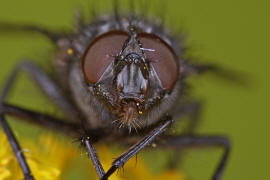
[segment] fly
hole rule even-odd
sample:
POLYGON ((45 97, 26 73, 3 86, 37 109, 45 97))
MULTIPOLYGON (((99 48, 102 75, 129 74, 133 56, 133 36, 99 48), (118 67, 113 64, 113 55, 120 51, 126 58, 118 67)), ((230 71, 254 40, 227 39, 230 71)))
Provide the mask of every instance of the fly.
POLYGON ((89 154, 99 179, 106 180, 118 169, 124 166, 127 161, 155 140, 162 147, 171 147, 180 148, 188 146, 192 147, 201 146, 215 146, 224 148, 222 157, 213 175, 212 180, 220 180, 227 161, 230 149, 230 141, 224 136, 203 136, 195 134, 196 120, 191 118, 187 133, 174 135, 169 133, 162 133, 177 120, 184 116, 197 114, 201 103, 190 100, 188 104, 180 101, 187 78, 194 75, 200 75, 206 72, 210 71, 223 76, 222 69, 210 64, 196 64, 184 58, 184 43, 179 37, 175 37, 154 19, 137 14, 121 14, 116 10, 113 15, 103 16, 98 16, 91 22, 79 24, 74 33, 57 33, 38 26, 24 25, 15 25, 7 23, 0 24, 1 31, 35 32, 48 38, 58 51, 52 61, 55 70, 52 78, 38 66, 28 60, 24 60, 16 66, 7 81, 2 91, 0 99, 0 122, 20 165, 26 180, 33 180, 34 178, 22 152, 19 144, 6 120, 7 115, 20 117, 21 120, 27 120, 34 124, 41 125, 46 128, 72 135, 77 135, 89 154), (61 120, 54 117, 6 103, 6 98, 14 84, 16 78, 20 71, 28 73, 32 79, 55 104, 66 113, 71 121, 61 120), (104 170, 93 145, 96 141, 121 142, 127 142, 128 139, 136 139, 128 150, 114 160, 109 170, 104 170))

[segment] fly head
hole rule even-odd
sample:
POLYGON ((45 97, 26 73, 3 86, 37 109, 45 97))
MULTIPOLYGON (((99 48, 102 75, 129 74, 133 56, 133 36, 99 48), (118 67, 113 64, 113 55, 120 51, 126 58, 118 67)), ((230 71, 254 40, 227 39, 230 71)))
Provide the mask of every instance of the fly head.
POLYGON ((139 126, 141 117, 146 116, 149 111, 163 101, 163 99, 166 95, 170 94, 173 89, 175 84, 178 79, 179 67, 176 55, 170 46, 157 35, 141 32, 131 25, 127 31, 118 30, 110 31, 101 35, 92 41, 86 50, 83 59, 83 67, 84 76, 90 87, 101 102, 119 119, 121 126, 125 126, 129 128, 139 126))

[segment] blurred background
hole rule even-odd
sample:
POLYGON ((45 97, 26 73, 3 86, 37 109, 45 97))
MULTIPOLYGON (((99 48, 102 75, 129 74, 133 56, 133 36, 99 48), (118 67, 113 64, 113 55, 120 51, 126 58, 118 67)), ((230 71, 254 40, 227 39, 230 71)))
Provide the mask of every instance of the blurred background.
MULTIPOLYGON (((194 56, 199 58, 203 62, 210 62, 247 74, 245 78, 251 83, 247 88, 213 78, 210 74, 202 77, 195 77, 190 80, 192 97, 203 101, 204 105, 198 133, 203 134, 225 134, 232 140, 232 152, 222 180, 250 179, 270 179, 269 170, 270 155, 269 130, 270 120, 269 116, 270 98, 270 84, 269 80, 270 74, 270 60, 269 56, 270 28, 269 22, 270 14, 270 2, 266 0, 228 0, 224 1, 206 0, 180 0, 158 1, 149 1, 152 7, 153 14, 165 15, 166 25, 174 31, 181 29, 187 33, 187 44, 194 56)), ((96 3, 97 8, 106 9, 110 7, 112 3, 108 0, 99 2, 78 0, 37 1, 33 0, 14 0, 12 1, 2 1, 0 8, 0 22, 6 22, 42 25, 51 29, 69 31, 73 26, 74 9, 80 8, 89 16, 89 7, 96 3)), ((47 39, 39 35, 11 34, 0 34, 0 84, 1 88, 11 70, 21 58, 29 58, 50 70, 46 65, 53 56, 53 47, 47 39)), ((209 180, 221 155, 221 150, 203 148, 205 149, 186 150, 178 170, 189 180, 209 180)), ((57 110, 39 91, 23 73, 10 95, 9 102, 46 113, 61 115, 57 110)), ((156 175, 165 170, 168 159, 172 158, 172 153, 156 149, 152 151, 146 151, 138 155, 141 159, 137 165, 131 164, 136 173, 142 172, 140 167, 145 165, 144 170, 152 172, 153 176, 147 175, 144 179, 157 179, 156 175)), ((79 154, 75 161, 71 161, 68 171, 61 179, 78 179, 79 174, 82 179, 96 176, 91 175, 94 170, 88 171, 89 163, 85 155, 81 155, 82 150, 78 148, 79 154)), ((9 121, 20 139, 30 139, 47 132, 31 125, 13 121, 9 121)), ((108 165, 121 151, 114 147, 109 150, 103 145, 98 149, 109 158, 108 165)), ((78 146, 71 141, 75 140, 55 135, 60 139, 76 147, 78 146)), ((34 142, 39 142, 39 138, 34 138, 34 142)), ((134 179, 130 176, 126 179, 134 179)))

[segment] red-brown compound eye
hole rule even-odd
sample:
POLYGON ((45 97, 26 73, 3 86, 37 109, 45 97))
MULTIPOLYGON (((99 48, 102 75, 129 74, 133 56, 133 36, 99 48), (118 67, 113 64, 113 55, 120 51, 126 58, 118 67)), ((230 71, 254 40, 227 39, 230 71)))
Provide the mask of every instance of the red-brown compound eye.
POLYGON ((85 52, 83 58, 83 64, 82 66, 84 75, 86 79, 89 83, 96 83, 101 77, 110 63, 114 60, 115 56, 119 54, 125 42, 128 38, 128 34, 126 32, 120 31, 112 31, 101 35, 95 39, 93 41, 88 47, 85 52))
POLYGON ((178 78, 178 73, 179 69, 177 61, 177 58, 172 48, 163 40, 159 37, 153 34, 141 33, 138 36, 138 38, 141 43, 147 58, 150 62, 154 68, 159 78, 164 89, 168 90, 172 90, 178 78))

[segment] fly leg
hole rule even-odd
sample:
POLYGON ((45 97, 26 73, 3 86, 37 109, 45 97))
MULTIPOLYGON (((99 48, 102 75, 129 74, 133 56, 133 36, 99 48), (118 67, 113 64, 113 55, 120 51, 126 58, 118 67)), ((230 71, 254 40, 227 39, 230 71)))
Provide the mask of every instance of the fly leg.
POLYGON ((34 180, 34 177, 33 177, 29 167, 26 161, 20 146, 11 129, 10 128, 10 127, 6 121, 5 117, 4 117, 3 113, 1 113, 0 118, 1 126, 2 126, 5 133, 9 141, 15 155, 23 172, 25 180, 34 180))
POLYGON ((65 107, 65 108, 69 107, 69 105, 67 101, 62 97, 59 91, 55 85, 40 69, 33 65, 27 62, 21 62, 23 63, 19 64, 11 74, 9 78, 4 86, 2 93, 0 95, 0 122, 7 137, 13 150, 16 157, 19 163, 24 175, 25 180, 33 180, 34 178, 32 175, 28 165, 23 154, 21 150, 21 148, 15 136, 5 118, 4 111, 4 102, 8 95, 12 87, 13 86, 17 76, 20 71, 23 70, 27 72, 33 77, 35 81, 44 91, 48 96, 54 99, 56 103, 60 105, 60 107, 65 107))
POLYGON ((110 175, 114 173, 117 169, 121 168, 128 160, 134 156, 141 150, 144 148, 150 143, 167 128, 173 121, 171 118, 171 117, 168 116, 162 124, 160 125, 152 131, 137 143, 135 144, 124 153, 121 155, 114 161, 113 162, 111 167, 105 174, 101 179, 101 180, 105 180, 109 178, 110 175))
POLYGON ((53 42, 55 43, 60 39, 66 37, 62 34, 53 32, 44 28, 33 25, 23 25, 7 23, 4 22, 0 22, 0 32, 10 33, 11 32, 16 32, 31 33, 35 33, 43 35, 53 42))
MULTIPOLYGON (((85 145, 89 155, 91 158, 93 164, 100 179, 103 179, 101 178, 105 176, 104 175, 105 173, 103 168, 100 162, 95 150, 90 141, 90 137, 88 136, 83 136, 82 141, 85 145)), ((107 180, 107 178, 103 178, 105 180, 107 180)))
POLYGON ((183 76, 202 75, 200 74, 210 73, 216 76, 217 77, 227 81, 230 82, 234 83, 238 85, 244 86, 248 86, 249 84, 247 81, 246 76, 247 78, 247 74, 239 72, 233 71, 233 70, 220 67, 214 64, 193 64, 185 60, 183 60, 182 65, 180 68, 180 71, 183 76))
POLYGON ((63 120, 59 120, 55 118, 48 115, 41 114, 39 113, 14 106, 6 104, 1 103, 0 106, 0 121, 4 131, 9 141, 21 167, 24 175, 25 180, 34 180, 34 177, 32 175, 28 165, 23 154, 20 146, 10 127, 6 121, 5 116, 6 114, 14 116, 19 117, 25 120, 33 123, 39 125, 44 125, 45 127, 53 129, 53 130, 62 131, 68 134, 76 133, 78 127, 79 129, 79 124, 64 122, 63 120))
MULTIPOLYGON (((186 116, 189 116, 188 123, 187 127, 184 132, 185 135, 193 135, 199 123, 200 118, 200 114, 202 105, 201 102, 197 101, 192 101, 194 102, 187 103, 183 103, 177 106, 173 114, 176 120, 180 120, 182 118, 186 116)), ((181 151, 173 151, 174 154, 173 157, 174 158, 169 161, 169 167, 171 168, 175 168, 178 164, 178 163, 181 159, 181 151)))
POLYGON ((230 141, 227 137, 221 136, 209 136, 195 135, 197 136, 183 135, 184 136, 178 135, 180 136, 166 136, 162 137, 164 143, 160 143, 160 146, 163 146, 169 148, 174 148, 179 149, 188 147, 192 148, 197 147, 219 147, 223 148, 224 151, 220 161, 212 177, 212 180, 220 180, 228 159, 231 147, 231 145, 230 141))
POLYGON ((46 114, 44 114, 30 110, 14 105, 4 103, 2 107, 2 113, 9 116, 18 117, 18 120, 22 120, 29 123, 40 126, 41 127, 56 131, 56 132, 60 132, 64 133, 68 135, 74 135, 74 136, 79 134, 78 129, 80 129, 80 124, 71 122, 68 122, 64 120, 56 118, 46 114))
POLYGON ((198 74, 202 74, 208 72, 217 72, 221 70, 220 67, 217 66, 212 64, 192 64, 186 61, 185 62, 184 60, 183 65, 180 69, 181 72, 186 76, 194 75, 198 74))
POLYGON ((74 106, 63 96, 62 91, 50 77, 46 74, 38 67, 34 64, 27 61, 21 61, 13 71, 10 76, 9 80, 8 80, 5 88, 8 89, 3 91, 4 94, 5 92, 5 96, 10 91, 8 91, 13 84, 13 83, 16 79, 19 73, 22 71, 26 72, 38 86, 45 94, 48 97, 56 104, 66 113, 68 114, 68 116, 73 118, 74 119, 78 119, 78 114, 79 114, 74 106))
MULTIPOLYGON (((30 123, 44 127, 44 126, 49 129, 54 130, 58 132, 60 131, 67 134, 68 135, 77 135, 79 134, 78 129, 81 129, 79 124, 67 122, 64 121, 48 115, 29 110, 16 106, 4 103, 2 107, 3 113, 4 114, 10 115, 15 117, 19 117, 20 120, 23 120, 30 123)), ((94 147, 91 145, 89 136, 90 137, 98 138, 94 132, 89 131, 88 133, 87 131, 87 136, 83 136, 82 141, 84 143, 89 154, 97 171, 99 177, 101 178, 105 174, 102 166, 96 154, 94 147)), ((20 147, 18 145, 18 151, 20 151, 20 147)), ((24 178, 27 180, 30 178, 24 178)), ((13 138, 16 140, 14 136, 13 138)), ((25 162, 25 158, 23 161, 25 162)))
POLYGON ((189 123, 187 128, 185 134, 193 134, 197 127, 198 126, 201 109, 202 105, 201 102, 197 101, 194 101, 194 102, 183 104, 178 105, 175 110, 173 116, 177 119, 179 119, 185 116, 190 116, 189 123))

